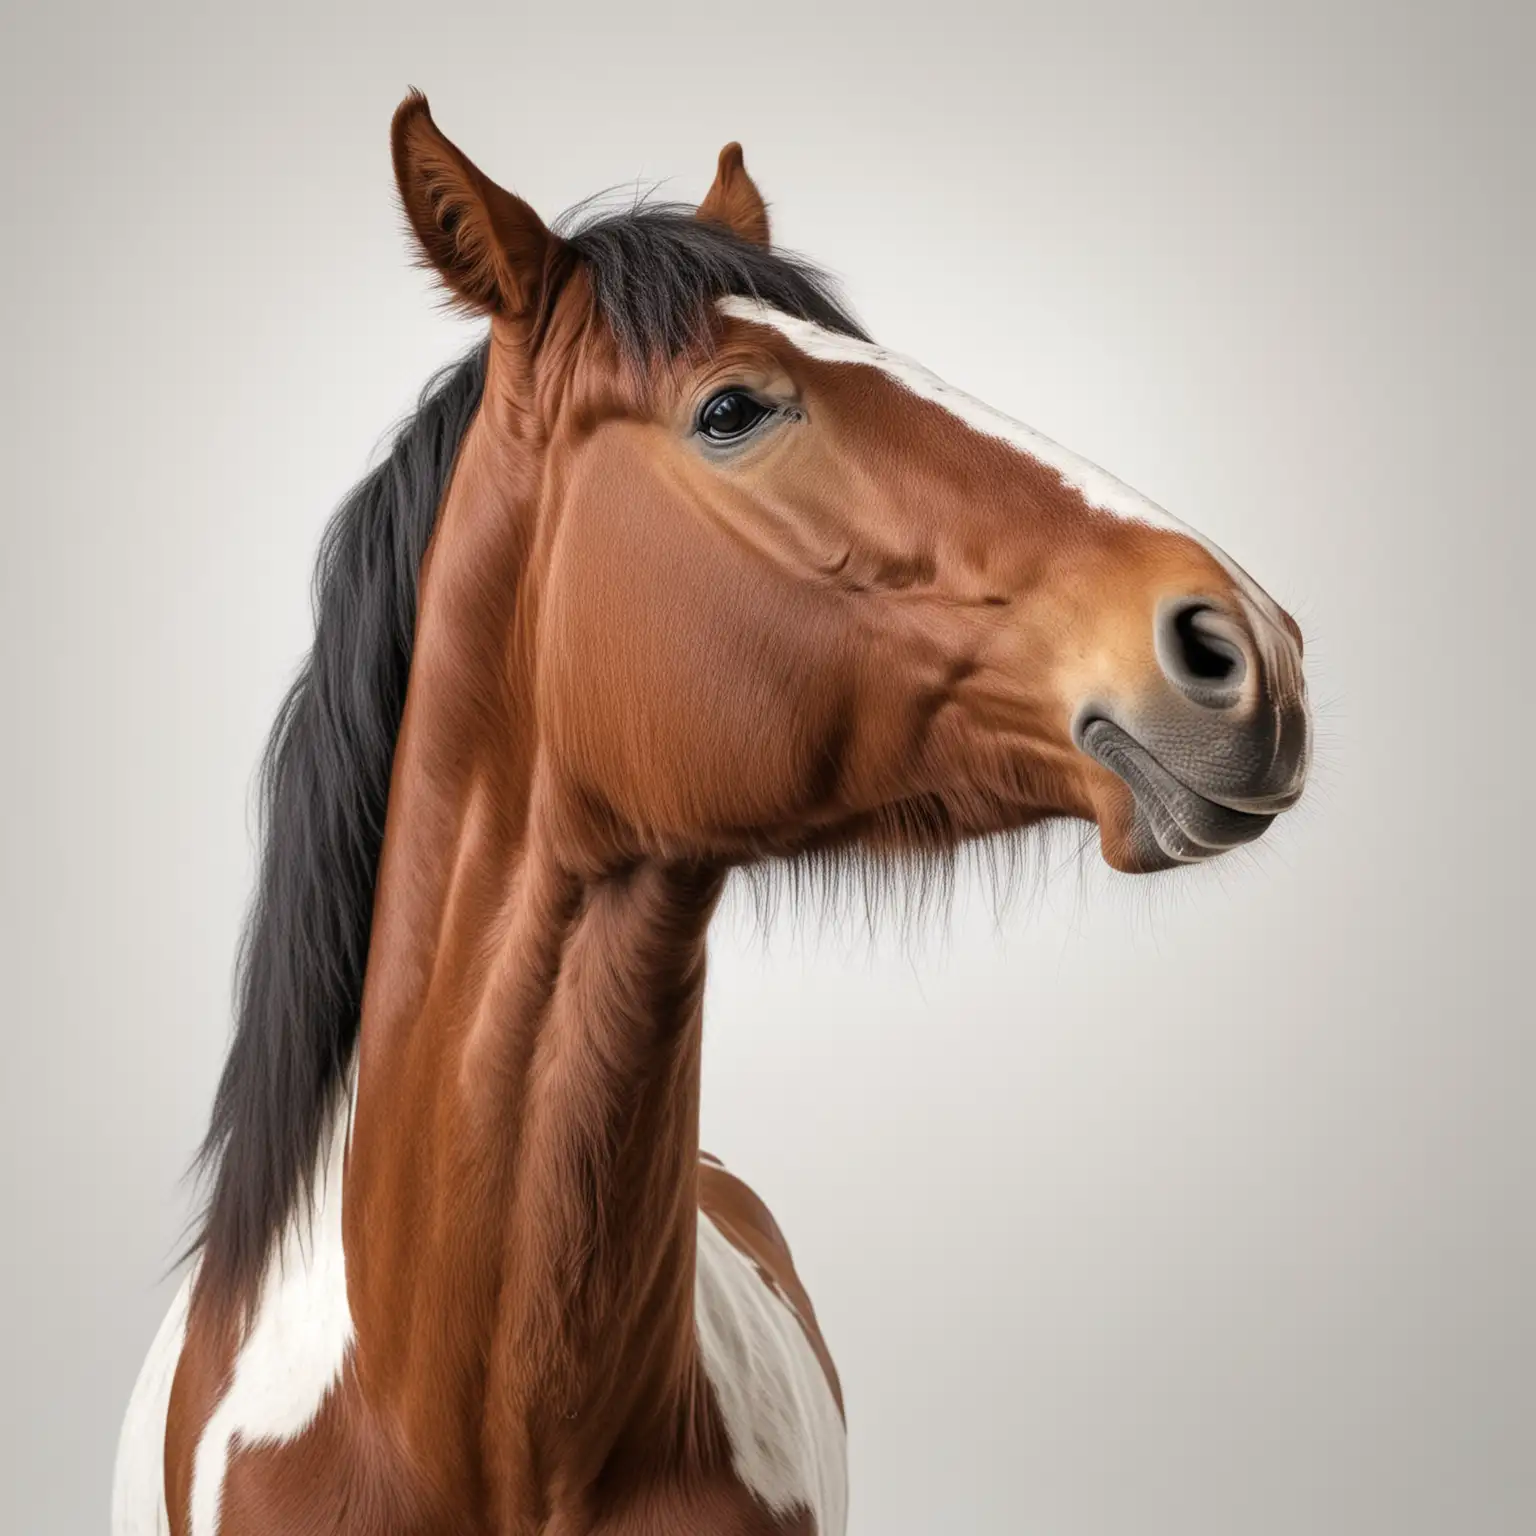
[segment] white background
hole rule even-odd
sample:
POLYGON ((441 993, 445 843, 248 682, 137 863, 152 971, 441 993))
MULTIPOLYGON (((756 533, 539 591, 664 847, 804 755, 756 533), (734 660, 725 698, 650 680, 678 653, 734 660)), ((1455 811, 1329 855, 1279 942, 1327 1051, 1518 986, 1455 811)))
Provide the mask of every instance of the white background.
POLYGON ((1530 24, 1488 5, 958 4, 919 8, 763 5, 145 5, 13 5, 4 17, 0 622, 6 669, 0 723, 1 1528, 17 1534, 101 1531, 116 1420, 163 1305, 191 1193, 178 1181, 201 1131, 228 1030, 231 961, 252 872, 248 789, 271 714, 309 639, 308 572, 323 522, 430 370, 468 344, 410 265, 392 199, 386 124, 408 83, 428 89, 439 121, 486 169, 550 214, 599 188, 644 177, 696 200, 723 140, 741 137, 784 242, 829 264, 878 338, 1103 464, 1225 545, 1302 619, 1322 732, 1314 793, 1256 853, 1190 879, 1134 884, 1075 858, 1001 924, 965 889, 950 920, 868 940, 722 922, 713 953, 705 1090, 706 1144, 755 1182, 785 1225, 842 1369, 850 1414, 855 1536, 1035 1532, 1059 1536, 1496 1536, 1536 1530, 1536 1025, 1529 997, 1532 137, 1530 24))

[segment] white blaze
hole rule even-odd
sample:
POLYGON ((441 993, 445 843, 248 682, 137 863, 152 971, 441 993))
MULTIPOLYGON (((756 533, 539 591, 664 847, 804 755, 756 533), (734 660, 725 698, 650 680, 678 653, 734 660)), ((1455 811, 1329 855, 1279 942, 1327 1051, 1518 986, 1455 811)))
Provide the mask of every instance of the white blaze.
POLYGON ((777 310, 760 301, 737 296, 721 299, 717 305, 723 315, 776 330, 804 355, 823 362, 855 364, 876 368, 915 396, 945 408, 968 428, 1005 444, 1055 472, 1067 486, 1077 491, 1089 506, 1124 520, 1137 522, 1191 538, 1217 560, 1270 625, 1279 627, 1279 614, 1271 598, 1222 549, 1144 495, 1054 440, 945 382, 918 362, 875 344, 835 332, 777 310))

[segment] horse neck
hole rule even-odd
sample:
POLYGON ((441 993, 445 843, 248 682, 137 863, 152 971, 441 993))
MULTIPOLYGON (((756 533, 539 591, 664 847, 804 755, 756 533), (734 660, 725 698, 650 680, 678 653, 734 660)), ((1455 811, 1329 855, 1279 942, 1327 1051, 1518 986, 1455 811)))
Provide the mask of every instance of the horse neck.
POLYGON ((603 869, 573 858, 570 813, 553 814, 535 740, 531 669, 518 605, 536 600, 514 573, 530 545, 534 476, 480 420, 467 437, 426 570, 408 703, 398 743, 363 1005, 358 1086, 345 1190, 346 1261, 361 1383, 447 1471, 462 1471, 493 1442, 497 1475, 609 1454, 639 1420, 667 1414, 684 1435, 695 1394, 693 1302, 704 937, 721 885, 717 870, 641 861, 603 869))

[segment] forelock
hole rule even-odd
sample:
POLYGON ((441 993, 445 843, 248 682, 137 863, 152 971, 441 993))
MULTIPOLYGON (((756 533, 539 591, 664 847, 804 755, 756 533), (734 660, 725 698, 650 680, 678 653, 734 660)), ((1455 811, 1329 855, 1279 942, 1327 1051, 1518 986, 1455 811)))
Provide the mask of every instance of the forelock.
POLYGON ((593 213, 586 203, 561 217, 555 226, 569 250, 587 271, 599 314, 614 335, 622 355, 636 366, 668 361, 690 347, 707 342, 716 330, 716 301, 729 296, 748 297, 837 333, 868 340, 827 274, 799 256, 742 239, 721 225, 699 219, 692 207, 673 203, 643 202, 620 212, 593 213))

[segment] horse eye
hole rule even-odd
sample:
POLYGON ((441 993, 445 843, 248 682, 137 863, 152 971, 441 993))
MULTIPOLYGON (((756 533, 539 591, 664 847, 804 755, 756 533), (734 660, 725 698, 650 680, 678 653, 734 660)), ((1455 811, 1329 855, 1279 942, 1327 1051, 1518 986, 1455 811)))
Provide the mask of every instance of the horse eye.
POLYGON ((716 395, 707 402, 700 414, 699 427, 701 434, 712 441, 725 442, 736 440, 748 433, 771 413, 770 408, 740 390, 729 390, 716 395))

